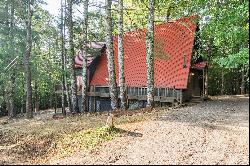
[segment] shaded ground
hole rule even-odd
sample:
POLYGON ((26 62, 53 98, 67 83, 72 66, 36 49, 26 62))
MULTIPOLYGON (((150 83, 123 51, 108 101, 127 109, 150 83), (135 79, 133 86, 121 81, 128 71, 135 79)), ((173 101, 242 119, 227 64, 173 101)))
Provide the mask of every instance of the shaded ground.
MULTIPOLYGON (((90 150, 94 148, 104 141, 112 139, 118 136, 130 135, 132 133, 128 131, 119 130, 111 132, 102 128, 106 122, 108 114, 104 112, 101 114, 98 113, 94 114, 68 114, 66 118, 64 118, 57 114, 56 119, 53 120, 54 110, 45 110, 35 114, 34 119, 29 120, 21 117, 9 120, 5 117, 0 118, 0 165, 5 164, 35 164, 44 163, 52 158, 56 158, 62 155, 68 156, 76 150, 81 149, 90 150)), ((147 110, 133 110, 122 112, 122 114, 118 112, 115 114, 116 124, 125 124, 148 120, 163 114, 165 111, 161 107, 161 110, 150 113, 142 113, 147 110)), ((61 112, 59 109, 57 113, 61 112)))
POLYGON ((82 151, 77 152, 73 156, 60 160, 51 160, 48 164, 249 164, 249 97, 225 97, 195 105, 168 111, 162 116, 153 120, 144 121, 137 123, 120 125, 118 127, 130 132, 131 134, 125 137, 121 137, 102 144, 99 148, 89 153, 82 151))

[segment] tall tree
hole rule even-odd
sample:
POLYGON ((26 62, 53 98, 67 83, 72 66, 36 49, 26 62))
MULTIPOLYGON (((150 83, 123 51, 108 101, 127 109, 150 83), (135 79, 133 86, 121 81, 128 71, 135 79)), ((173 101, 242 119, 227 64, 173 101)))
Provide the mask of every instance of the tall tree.
POLYGON ((65 103, 65 49, 64 32, 64 19, 63 0, 61 0, 61 61, 62 65, 61 63, 62 75, 62 112, 64 116, 66 116, 65 103))
POLYGON ((112 23, 111 10, 112 0, 106 0, 105 3, 105 27, 106 37, 105 37, 107 49, 106 49, 108 61, 108 65, 109 83, 109 88, 111 100, 111 106, 113 110, 118 108, 118 101, 117 90, 116 79, 115 70, 114 57, 113 48, 112 29, 112 23))
POLYGON ((154 0, 149 0, 149 5, 148 3, 149 8, 148 17, 148 22, 146 40, 146 55, 147 73, 147 107, 153 107, 154 101, 154 52, 153 54, 154 48, 154 0))
MULTIPOLYGON (((65 75, 65 88, 67 100, 68 106, 71 113, 73 110, 72 105, 70 92, 70 88, 68 88, 67 77, 67 75, 65 75)), ((65 26, 66 21, 66 17, 64 15, 64 19, 63 30, 64 37, 65 39, 66 29, 66 24, 65 26)), ((65 62, 64 66, 66 67, 66 57, 67 57, 66 53, 67 53, 65 49, 65 45, 64 48, 64 62, 65 62)), ((66 6, 66 0, 64 0, 64 5, 65 3, 64 10, 65 15, 67 11, 66 6)), ((64 42, 65 44, 65 41, 64 42)), ((66 70, 65 71, 66 73, 66 70)))
POLYGON ((77 89, 76 76, 75 65, 74 49, 73 36, 73 21, 72 14, 73 0, 67 0, 68 4, 68 21, 69 39, 69 56, 71 60, 71 94, 72 108, 73 112, 76 112, 77 110, 77 89))
POLYGON ((82 53, 83 58, 82 71, 82 111, 86 112, 87 110, 87 94, 86 96, 87 88, 87 42, 88 30, 87 32, 88 24, 88 6, 89 0, 85 0, 84 3, 83 20, 83 36, 82 53))
MULTIPOLYGON (((14 1, 7 1, 6 6, 7 11, 6 26, 8 26, 9 27, 8 32, 8 53, 10 54, 9 58, 10 57, 14 65, 13 59, 14 59, 13 55, 15 55, 15 48, 13 43, 14 39, 14 9, 14 1), (10 10, 9 9, 8 11, 8 6, 10 6, 10 10), (10 15, 9 12, 9 10, 10 11, 10 15)), ((6 102, 8 110, 8 114, 9 118, 12 118, 16 116, 16 111, 14 107, 14 93, 15 77, 15 69, 12 64, 9 69, 10 71, 7 78, 8 82, 6 85, 6 102)))
POLYGON ((25 76, 26 84, 26 114, 27 118, 33 118, 32 100, 32 94, 31 77, 30 62, 30 58, 32 47, 32 26, 33 4, 33 0, 28 0, 28 12, 26 20, 25 20, 27 32, 26 37, 26 47, 23 61, 24 65, 25 76))
POLYGON ((118 18, 118 56, 119 74, 119 78, 120 96, 120 102, 121 100, 120 108, 124 110, 126 109, 126 103, 125 88, 125 84, 124 67, 124 57, 123 40, 123 0, 119 0, 118 3, 118 13, 119 11, 118 18))

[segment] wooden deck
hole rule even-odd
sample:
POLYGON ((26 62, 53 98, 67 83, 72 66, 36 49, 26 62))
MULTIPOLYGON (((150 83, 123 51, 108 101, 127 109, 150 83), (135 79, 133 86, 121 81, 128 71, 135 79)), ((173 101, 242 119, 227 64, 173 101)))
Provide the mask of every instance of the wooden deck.
MULTIPOLYGON (((155 88, 154 101, 162 103, 173 103, 175 102, 182 103, 182 90, 177 90, 173 88, 155 88)), ((127 99, 130 100, 147 101, 147 88, 145 87, 126 87, 127 99)), ((87 96, 97 98, 110 98, 109 89, 109 87, 105 86, 90 86, 87 93, 87 96)), ((61 89, 59 88, 54 92, 58 93, 62 93, 61 89)), ((81 92, 78 92, 77 95, 81 95, 81 92)), ((119 88, 118 91, 119 93, 119 88)))
MULTIPOLYGON (((182 92, 181 90, 177 90, 173 88, 156 88, 155 91, 154 101, 161 102, 171 103, 176 102, 174 101, 181 102, 182 100, 182 92)), ((126 89, 127 95, 127 99, 130 100, 147 101, 147 88, 145 87, 127 87, 126 89)), ((86 94, 89 96, 94 97, 109 98, 110 96, 110 94, 108 92, 108 87, 95 87, 93 86, 89 88, 90 90, 91 91, 86 94)))

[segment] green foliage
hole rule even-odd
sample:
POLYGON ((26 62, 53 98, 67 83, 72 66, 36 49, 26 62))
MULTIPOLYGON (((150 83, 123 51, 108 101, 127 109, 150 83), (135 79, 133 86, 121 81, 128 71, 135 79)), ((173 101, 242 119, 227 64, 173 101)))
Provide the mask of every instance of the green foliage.
MULTIPOLYGON (((23 23, 23 11, 20 10, 21 6, 18 6, 19 2, 8 1, 3 2, 1 1, 2 4, 0 8, 1 19, 0 26, 0 45, 1 43, 0 52, 0 71, 1 69, 0 78, 0 95, 2 99, 0 105, 4 104, 4 91, 6 91, 6 87, 9 83, 10 75, 14 74, 16 78, 15 87, 15 97, 15 104, 17 112, 19 113, 25 102, 24 99, 25 92, 24 89, 24 77, 23 73, 24 71, 22 61, 25 50, 26 36, 26 31, 25 27, 23 23), (10 6, 12 2, 14 3, 14 9, 13 26, 11 30, 10 17, 10 6), (16 62, 13 66, 9 65, 15 57, 17 57, 16 62), (9 66, 8 70, 3 70, 8 66, 9 66), (3 9, 2 6, 7 6, 3 9)), ((57 44, 58 32, 54 24, 54 20, 49 13, 41 8, 40 6, 43 1, 35 1, 34 7, 34 11, 32 21, 32 27, 33 29, 32 34, 33 42, 34 40, 31 56, 32 84, 34 89, 35 83, 37 87, 37 91, 34 91, 40 98, 46 99, 42 101, 45 103, 49 103, 50 98, 46 97, 54 94, 54 89, 53 85, 59 82, 60 78, 59 72, 60 73, 58 61, 58 48, 57 44)), ((45 104, 45 109, 50 105, 45 104)), ((1 106, 0 111, 4 112, 1 106)), ((26 1, 23 1, 24 5, 26 4, 26 1)))
POLYGON ((228 56, 224 57, 217 57, 213 60, 216 62, 221 66, 219 67, 232 68, 238 68, 245 67, 243 68, 249 67, 249 50, 246 48, 241 49, 239 52, 238 52, 234 54, 229 54, 228 56))

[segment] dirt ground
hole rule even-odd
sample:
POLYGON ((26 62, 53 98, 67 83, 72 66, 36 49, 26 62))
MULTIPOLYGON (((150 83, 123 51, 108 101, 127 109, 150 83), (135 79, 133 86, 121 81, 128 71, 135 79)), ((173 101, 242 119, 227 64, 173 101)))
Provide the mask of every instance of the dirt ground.
POLYGON ((153 120, 130 124, 116 126, 130 132, 129 136, 124 137, 120 137, 108 142, 104 143, 96 149, 90 153, 79 151, 72 156, 58 161, 51 161, 47 164, 119 164, 141 164, 145 165, 162 164, 235 164, 249 164, 249 97, 224 97, 216 99, 212 101, 208 101, 195 105, 167 111, 165 115, 159 118, 153 120))

